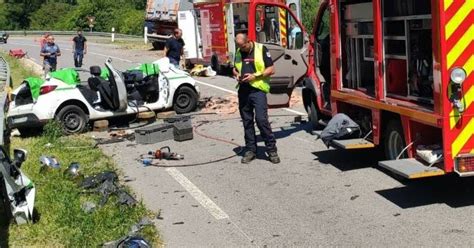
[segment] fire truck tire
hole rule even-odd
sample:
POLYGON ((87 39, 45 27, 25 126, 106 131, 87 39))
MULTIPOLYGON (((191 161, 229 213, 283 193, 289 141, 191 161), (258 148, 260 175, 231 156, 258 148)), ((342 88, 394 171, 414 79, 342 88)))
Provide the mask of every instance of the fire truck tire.
POLYGON ((319 118, 318 110, 314 101, 313 99, 307 106, 307 110, 309 122, 311 123, 313 130, 319 130, 323 128, 323 127, 319 122, 320 119, 319 118))
MULTIPOLYGON (((402 127, 399 121, 392 120, 388 124, 385 130, 384 137, 384 148, 385 158, 388 160, 396 160, 400 154, 406 146, 406 144, 402 127)), ((405 152, 400 158, 404 158, 407 157, 405 152)))
POLYGON ((160 42, 153 42, 152 44, 154 49, 157 50, 163 50, 165 45, 164 43, 160 42))

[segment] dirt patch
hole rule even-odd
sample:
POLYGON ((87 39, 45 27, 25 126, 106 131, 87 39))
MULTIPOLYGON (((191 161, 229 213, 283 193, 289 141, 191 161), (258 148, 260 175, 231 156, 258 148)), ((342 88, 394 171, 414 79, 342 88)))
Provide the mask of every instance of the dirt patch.
POLYGON ((238 110, 238 97, 234 95, 227 95, 229 96, 221 97, 208 97, 201 99, 200 103, 199 104, 199 108, 204 112, 214 112, 218 114, 224 114, 224 115, 228 114, 228 115, 236 113, 238 110))

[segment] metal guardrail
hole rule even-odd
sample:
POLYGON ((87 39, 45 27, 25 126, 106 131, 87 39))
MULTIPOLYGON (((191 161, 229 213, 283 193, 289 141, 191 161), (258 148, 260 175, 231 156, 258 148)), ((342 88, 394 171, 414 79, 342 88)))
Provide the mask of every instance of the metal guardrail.
POLYGON ((12 85, 11 79, 10 68, 4 57, 0 57, 0 146, 4 146, 5 151, 9 152, 10 138, 9 140, 10 135, 10 131, 6 124, 6 113, 8 109, 9 100, 8 97, 9 91, 12 85))
MULTIPOLYGON (((29 30, 17 30, 7 31, 9 30, 5 31, 10 35, 17 36, 22 36, 35 35, 40 36, 47 32, 51 33, 51 34, 59 36, 72 36, 76 35, 76 31, 49 31, 33 30, 35 31, 29 30)), ((143 37, 141 36, 122 34, 118 33, 104 32, 90 32, 84 31, 85 36, 96 37, 106 37, 110 38, 114 33, 116 39, 143 39, 143 37)))

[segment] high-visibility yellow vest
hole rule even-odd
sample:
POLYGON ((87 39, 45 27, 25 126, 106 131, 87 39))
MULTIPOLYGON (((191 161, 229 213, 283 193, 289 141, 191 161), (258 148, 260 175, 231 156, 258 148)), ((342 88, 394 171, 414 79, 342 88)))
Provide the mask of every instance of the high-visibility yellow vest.
MULTIPOLYGON (((258 43, 254 43, 254 62, 256 70, 256 73, 262 76, 265 70, 265 65, 263 57, 263 45, 258 43)), ((250 85, 255 88, 260 90, 266 93, 269 93, 270 91, 269 77, 267 77, 259 76, 254 80, 250 82, 250 85)), ((242 58, 241 54, 240 49, 237 49, 236 54, 235 63, 235 67, 239 72, 240 73, 242 69, 242 58)), ((237 85, 237 89, 238 87, 240 85, 237 85)))

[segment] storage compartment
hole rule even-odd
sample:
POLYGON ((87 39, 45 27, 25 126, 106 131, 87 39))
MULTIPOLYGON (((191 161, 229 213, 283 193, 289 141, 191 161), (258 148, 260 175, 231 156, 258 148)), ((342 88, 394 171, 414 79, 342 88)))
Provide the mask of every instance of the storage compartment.
POLYGON ((343 87, 361 90, 370 95, 374 95, 375 91, 374 56, 374 41, 373 36, 374 32, 373 17, 373 3, 370 1, 359 1, 359 3, 347 4, 342 4, 341 9, 344 18, 343 22, 344 30, 342 34, 343 60, 343 87))
POLYGON ((174 125, 174 140, 179 142, 183 141, 192 140, 193 138, 193 128, 191 119, 188 119, 188 120, 181 122, 176 122, 174 125))
POLYGON ((386 72, 386 77, 385 79, 387 96, 409 100, 429 105, 433 104, 433 60, 432 37, 431 12, 431 4, 429 0, 403 0, 399 1, 389 0, 384 0, 383 3, 384 14, 383 18, 384 22, 384 41, 386 72))
POLYGON ((135 130, 135 137, 136 143, 141 144, 151 144, 173 139, 174 137, 174 128, 173 124, 167 123, 162 123, 164 124, 159 124, 141 128, 135 130))

